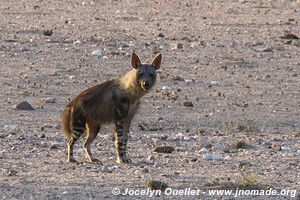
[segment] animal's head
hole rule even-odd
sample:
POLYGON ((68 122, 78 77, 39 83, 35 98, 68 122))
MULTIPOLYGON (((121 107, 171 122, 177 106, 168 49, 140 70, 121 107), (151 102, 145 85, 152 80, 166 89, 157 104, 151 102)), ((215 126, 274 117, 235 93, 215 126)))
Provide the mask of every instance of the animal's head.
POLYGON ((141 88, 143 91, 147 91, 152 88, 152 87, 155 83, 157 75, 156 70, 158 70, 160 68, 161 64, 162 55, 160 54, 157 55, 153 60, 151 64, 142 64, 137 54, 133 52, 132 54, 131 63, 132 67, 136 69, 136 79, 137 83, 141 88))

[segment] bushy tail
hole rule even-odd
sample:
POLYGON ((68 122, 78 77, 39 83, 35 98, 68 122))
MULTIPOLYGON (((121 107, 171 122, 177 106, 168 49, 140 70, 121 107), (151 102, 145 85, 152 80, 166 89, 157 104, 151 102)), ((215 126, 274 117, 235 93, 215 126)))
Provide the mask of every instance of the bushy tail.
POLYGON ((71 125, 71 107, 69 106, 67 106, 64 110, 61 117, 61 127, 64 135, 67 140, 71 140, 72 138, 71 125))

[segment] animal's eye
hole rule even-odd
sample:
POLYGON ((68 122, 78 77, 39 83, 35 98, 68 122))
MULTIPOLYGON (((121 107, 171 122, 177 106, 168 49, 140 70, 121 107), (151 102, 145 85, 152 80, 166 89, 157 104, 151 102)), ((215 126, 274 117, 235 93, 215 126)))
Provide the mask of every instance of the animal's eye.
POLYGON ((141 72, 140 74, 139 72, 139 77, 145 76, 143 75, 145 74, 141 72))
POLYGON ((151 72, 150 75, 153 79, 154 75, 153 72, 152 74, 151 72))

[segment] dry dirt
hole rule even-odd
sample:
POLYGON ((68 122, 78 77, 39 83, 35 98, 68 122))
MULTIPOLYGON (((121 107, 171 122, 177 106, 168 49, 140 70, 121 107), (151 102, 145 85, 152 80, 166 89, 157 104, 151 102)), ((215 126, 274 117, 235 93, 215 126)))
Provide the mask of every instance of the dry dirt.
MULTIPOLYGON (((225 1, 219 0, 198 1, 194 0, 172 0, 168 1, 150 0, 83 0, 50 1, 44 0, 2 0, 0 7, 0 82, 2 86, 0 102, 0 199, 148 199, 148 196, 113 196, 112 188, 146 189, 147 181, 151 179, 162 181, 174 189, 190 188, 205 191, 216 188, 229 189, 240 187, 266 189, 299 189, 300 181, 300 40, 294 36, 300 37, 300 0, 276 0, 272 1, 236 0, 225 1), (128 151, 134 165, 115 164, 115 154, 110 126, 103 128, 92 148, 94 154, 102 163, 87 163, 82 148, 83 138, 75 148, 75 158, 83 162, 75 164, 66 162, 66 144, 60 130, 60 114, 67 102, 81 91, 91 86, 119 76, 130 70, 130 54, 134 49, 142 59, 152 58, 157 51, 163 54, 160 82, 155 90, 144 98, 140 109, 132 124, 128 151), (172 145, 176 150, 168 154, 153 152, 154 146, 172 145), (15 110, 14 106, 25 100, 35 108, 31 111, 15 110), (101 55, 92 55, 93 50, 100 50, 101 55)), ((211 196, 202 193, 198 196, 161 196, 156 199, 235 199, 231 196, 211 196)), ((299 199, 299 197, 283 196, 241 196, 237 199, 299 199)))

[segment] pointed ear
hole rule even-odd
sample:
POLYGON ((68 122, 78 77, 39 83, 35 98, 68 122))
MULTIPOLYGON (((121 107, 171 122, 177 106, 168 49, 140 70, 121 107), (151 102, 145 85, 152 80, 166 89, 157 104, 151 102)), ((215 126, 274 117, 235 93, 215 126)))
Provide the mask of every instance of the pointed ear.
POLYGON ((140 64, 141 66, 141 62, 140 59, 136 53, 134 52, 133 51, 131 59, 131 63, 132 67, 136 69, 140 64))
POLYGON ((158 54, 154 59, 152 62, 152 67, 153 65, 156 70, 160 68, 161 64, 162 54, 158 54))

